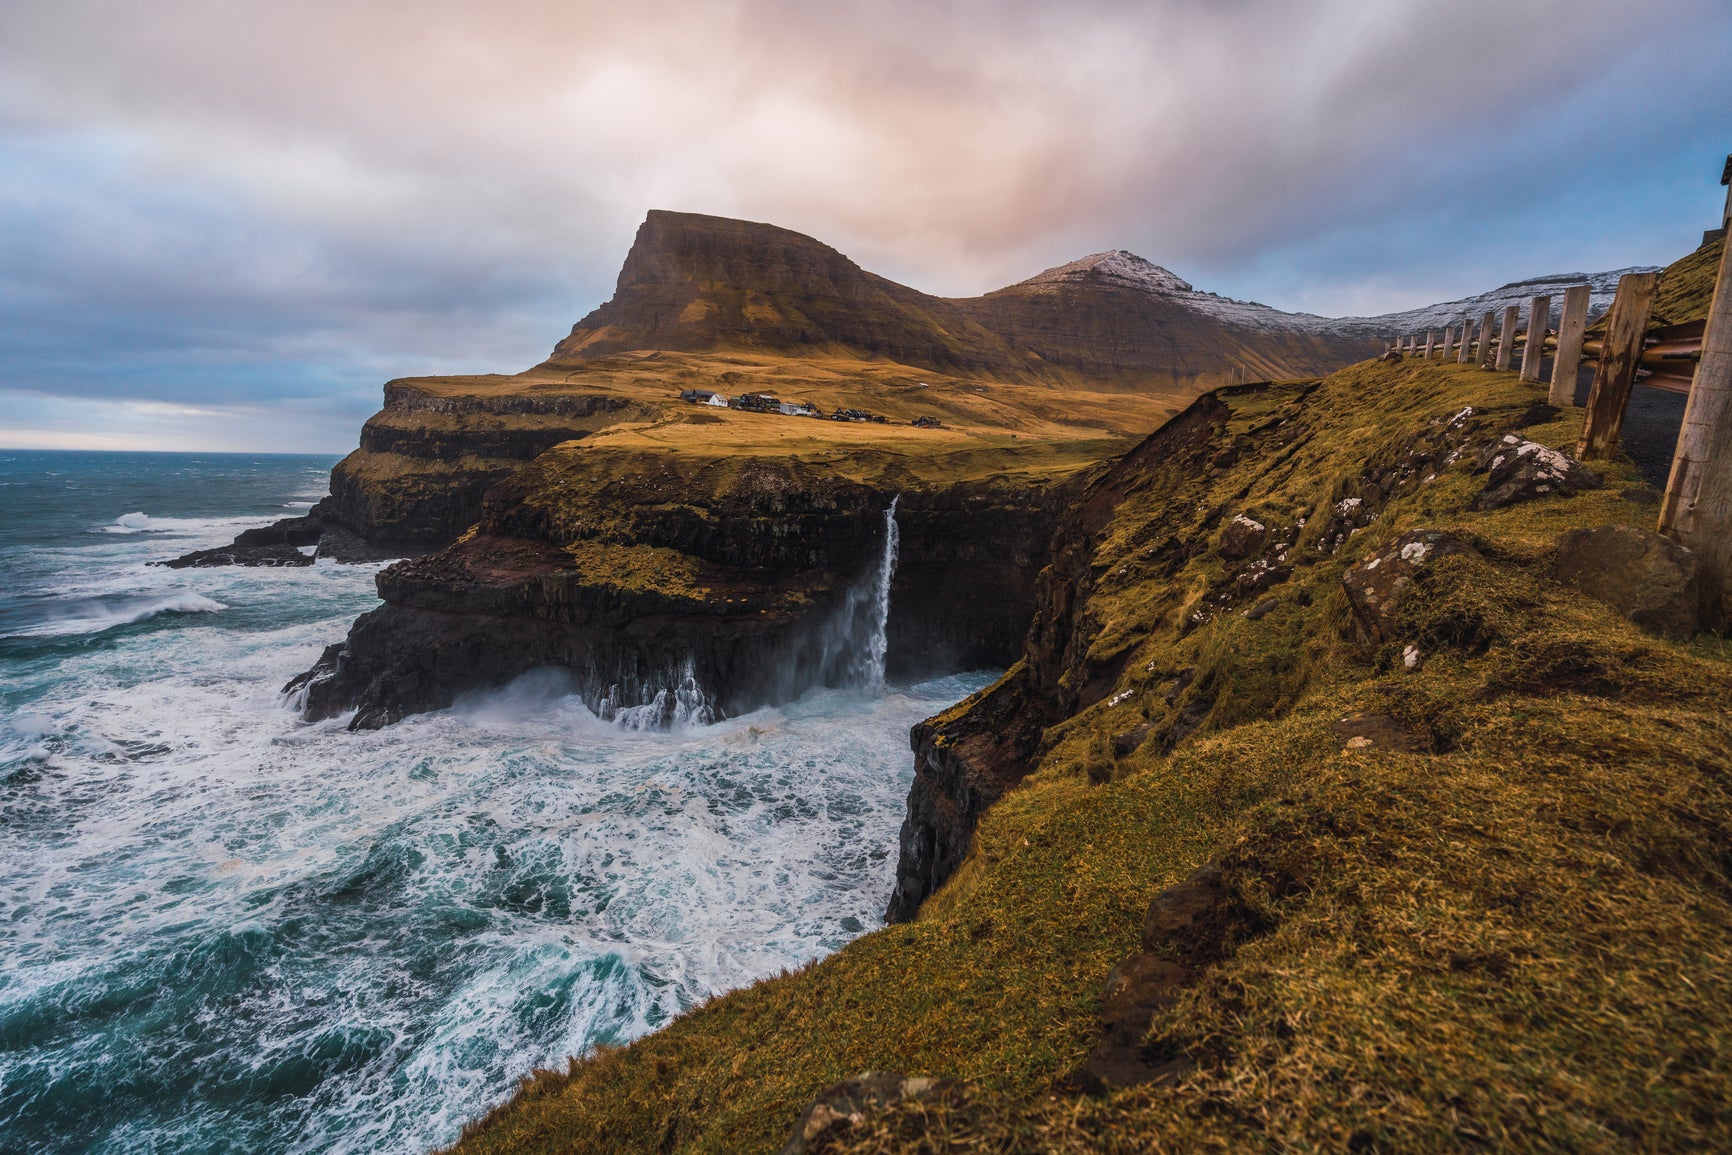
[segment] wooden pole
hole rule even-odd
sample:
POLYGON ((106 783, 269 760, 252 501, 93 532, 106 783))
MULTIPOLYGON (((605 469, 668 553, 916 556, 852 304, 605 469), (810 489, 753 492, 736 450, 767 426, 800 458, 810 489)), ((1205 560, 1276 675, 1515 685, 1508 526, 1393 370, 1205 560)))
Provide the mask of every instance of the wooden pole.
POLYGON ((1513 362, 1513 353, 1520 312, 1519 306, 1512 305, 1505 308, 1499 340, 1496 361, 1496 368, 1501 371, 1509 371, 1513 362))
POLYGON ((1703 625, 1724 634, 1732 630, 1732 247, 1730 243, 1723 252, 1714 295, 1659 520, 1658 530, 1697 552, 1700 564, 1703 625))
POLYGON ((1461 342, 1457 360, 1459 364, 1468 364, 1471 359, 1471 347, 1472 319, 1469 317, 1464 320, 1461 330, 1461 342))
POLYGON ((1521 366, 1520 379, 1525 382, 1539 383, 1544 356, 1545 338, 1549 327, 1550 295, 1539 295, 1532 298, 1529 309, 1529 322, 1521 366))
POLYGON ((1455 336, 1454 326, 1448 326, 1443 332, 1443 341, 1442 350, 1440 355, 1442 360, 1447 363, 1454 352, 1455 336))
POLYGON ((1435 332, 1428 331, 1426 336, 1425 355, 1426 359, 1430 360, 1434 353, 1436 338, 1435 332))
POLYGON ((1576 385, 1591 296, 1591 286, 1584 284, 1569 287, 1564 295, 1557 348, 1554 357, 1548 400, 1552 406, 1575 406, 1576 385))
POLYGON ((1659 279, 1659 273, 1631 273, 1622 276, 1608 319, 1604 348, 1596 368, 1587 405, 1587 418, 1578 445, 1577 457, 1584 461, 1607 456, 1616 444, 1635 377, 1659 279))
POLYGON ((1495 311, 1486 311, 1482 316, 1480 327, 1478 359, 1483 365, 1490 365, 1494 363, 1493 342, 1492 332, 1495 321, 1495 311))

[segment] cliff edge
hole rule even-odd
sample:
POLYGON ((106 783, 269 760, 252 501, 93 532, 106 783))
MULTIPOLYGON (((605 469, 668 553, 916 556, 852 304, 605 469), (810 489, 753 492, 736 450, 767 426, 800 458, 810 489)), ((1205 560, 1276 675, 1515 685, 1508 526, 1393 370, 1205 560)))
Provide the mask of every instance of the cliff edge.
POLYGON ((1549 409, 1540 390, 1475 367, 1401 361, 1358 365, 1316 381, 1214 390, 1081 485, 1051 544, 1021 658, 997 684, 916 729, 917 771, 892 915, 911 920, 865 936, 815 966, 717 998, 640 1041, 537 1074, 513 1100, 469 1130, 458 1151, 829 1151, 1535 1148, 1694 1150, 1727 1146, 1732 984, 1722 960, 1732 935, 1732 653, 1722 639, 1691 635, 1692 559, 1650 533, 1655 495, 1628 461, 1573 463, 1580 412, 1549 409))

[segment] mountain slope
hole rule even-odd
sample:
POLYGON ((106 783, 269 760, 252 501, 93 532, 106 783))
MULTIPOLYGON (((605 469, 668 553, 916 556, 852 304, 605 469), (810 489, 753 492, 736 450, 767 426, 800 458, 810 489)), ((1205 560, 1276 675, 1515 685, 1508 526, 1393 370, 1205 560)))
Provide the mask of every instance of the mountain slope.
POLYGON ((1732 791, 1732 665, 1724 642, 1664 642, 1555 576, 1568 533, 1647 519, 1644 488, 1627 463, 1606 463, 1603 488, 1486 511, 1476 449, 1514 431, 1548 446, 1573 445, 1581 415, 1547 409, 1513 374, 1410 361, 1355 366, 1316 384, 1217 390, 1091 480, 1057 534, 1022 660, 995 686, 918 728, 921 772, 960 809, 969 790, 1021 780, 985 812, 962 865, 910 923, 870 933, 814 966, 716 999, 637 1042, 537 1076, 457 1147, 477 1155, 547 1151, 776 1152, 813 1096, 868 1069, 954 1080, 921 1099, 832 1128, 807 1151, 1520 1150, 1712 1150, 1732 1144, 1729 1092, 1732 791), (1133 1060, 1162 1081, 1083 1098, 1070 1078, 1108 1034, 1102 1015, 1122 1015, 1133 1060), (1370 638, 1347 577, 1418 558, 1370 638), (1207 863, 1219 898, 1181 935, 1154 914, 1207 863), (1102 996, 1109 976, 1166 975, 1148 1003, 1102 996), (1414 541, 1456 543, 1432 557, 1414 541))
POLYGON ((887 358, 914 366, 1015 380, 1130 388, 1182 386, 1231 374, 1290 378, 1328 371, 1372 351, 1370 332, 1336 332, 1305 318, 1198 294, 1177 277, 1129 253, 1098 254, 982 297, 951 300, 930 296, 862 270, 841 253, 802 234, 764 224, 657 210, 647 216, 623 265, 614 297, 580 321, 556 348, 547 366, 570 368, 628 350, 781 352, 789 355, 840 354, 887 358))

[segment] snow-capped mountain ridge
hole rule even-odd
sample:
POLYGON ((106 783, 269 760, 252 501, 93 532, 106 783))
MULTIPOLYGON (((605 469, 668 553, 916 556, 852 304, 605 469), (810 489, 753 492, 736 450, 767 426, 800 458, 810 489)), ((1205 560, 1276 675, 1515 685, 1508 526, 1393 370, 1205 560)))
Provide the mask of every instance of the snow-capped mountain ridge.
POLYGON ((1370 316, 1323 317, 1315 314, 1286 312, 1255 302, 1242 301, 1200 291, 1176 274, 1132 252, 1120 249, 1097 253, 1046 270, 1011 287, 1020 289, 1093 283, 1138 291, 1169 300, 1226 323, 1257 329, 1304 331, 1337 336, 1392 338, 1448 327, 1458 327, 1466 317, 1476 320, 1487 311, 1499 312, 1508 305, 1527 306, 1534 295, 1551 295, 1552 325, 1560 317, 1563 288, 1584 283, 1591 285, 1590 318, 1598 317, 1610 307, 1619 278, 1626 273, 1654 271, 1654 265, 1590 273, 1551 274, 1513 282, 1480 294, 1412 309, 1370 316))

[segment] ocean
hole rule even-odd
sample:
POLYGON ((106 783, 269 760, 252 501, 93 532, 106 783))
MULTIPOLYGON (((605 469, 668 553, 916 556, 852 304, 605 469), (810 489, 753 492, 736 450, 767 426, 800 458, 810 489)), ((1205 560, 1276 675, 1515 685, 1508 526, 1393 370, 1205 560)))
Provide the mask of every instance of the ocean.
POLYGON ((987 683, 985 672, 863 692, 816 691, 789 705, 710 725, 641 732, 597 719, 547 674, 372 733, 298 721, 279 690, 376 601, 373 566, 170 571, 147 563, 228 541, 238 530, 303 511, 324 494, 332 457, 0 451, 0 1150, 39 1152, 418 1152, 450 1141, 534 1068, 647 1033, 705 998, 826 955, 881 922, 912 765, 907 728, 987 683))

